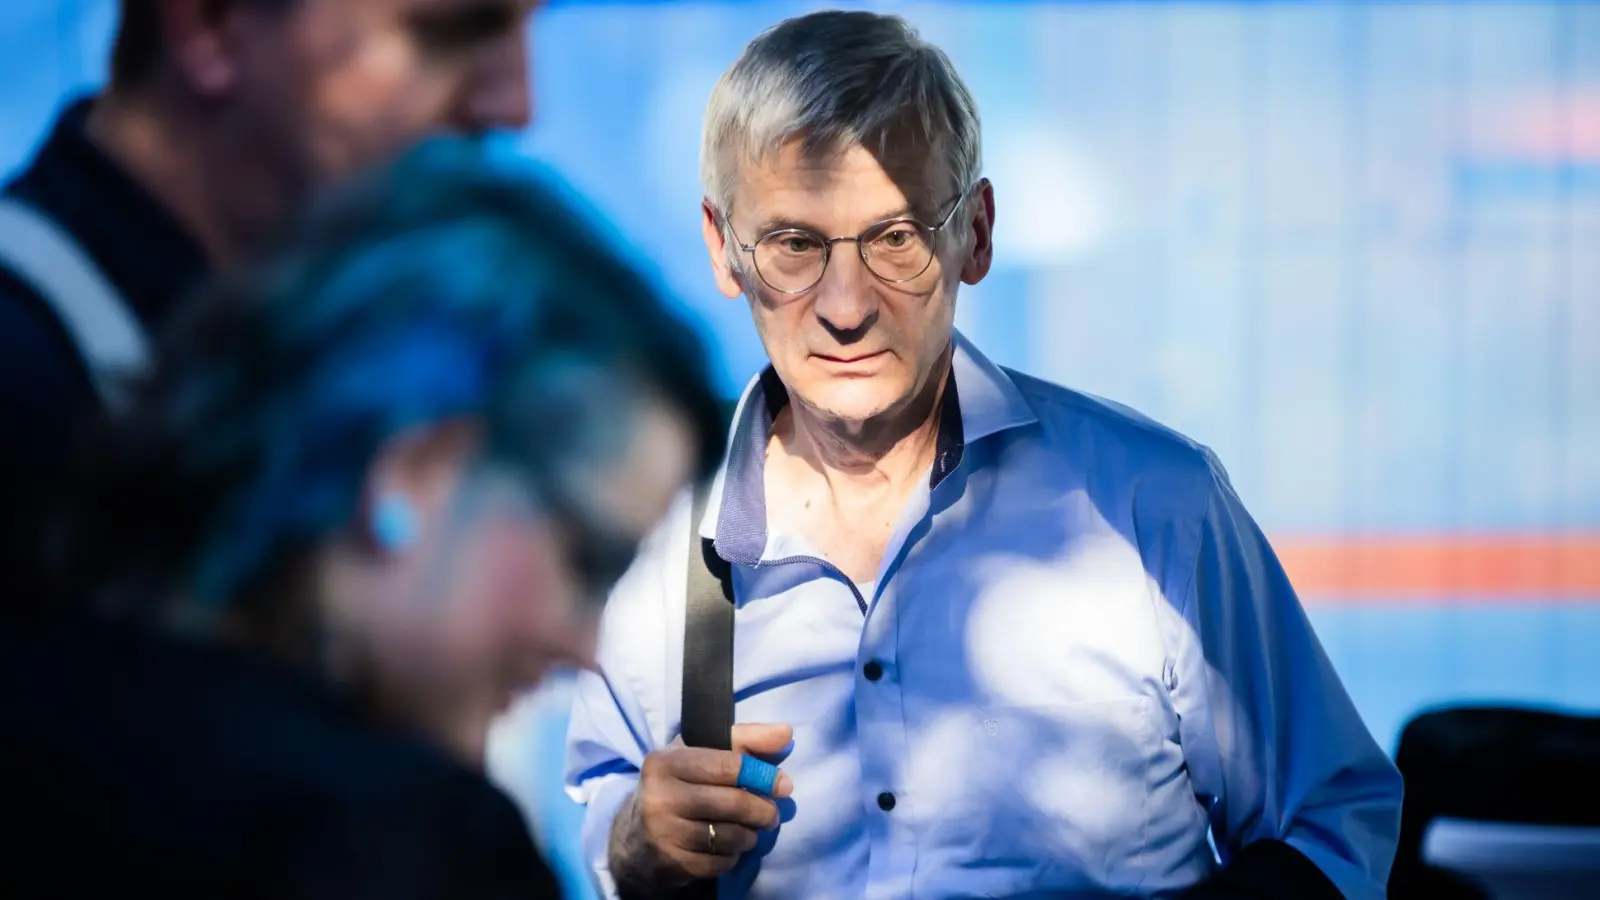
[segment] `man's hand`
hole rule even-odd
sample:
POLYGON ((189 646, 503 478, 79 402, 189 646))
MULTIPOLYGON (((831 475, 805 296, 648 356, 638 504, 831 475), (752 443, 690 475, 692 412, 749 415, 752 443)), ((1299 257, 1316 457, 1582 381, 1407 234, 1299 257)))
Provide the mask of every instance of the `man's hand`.
MULTIPOLYGON (((755 847, 760 832, 777 827, 780 817, 774 801, 736 787, 743 754, 767 758, 784 752, 793 738, 789 725, 740 724, 732 727, 732 752, 687 747, 678 742, 645 757, 638 787, 619 810, 611 831, 608 853, 610 870, 623 897, 659 897, 694 880, 715 877, 732 868, 742 854, 755 847)), ((793 791, 789 775, 780 772, 774 790, 774 798, 786 798, 793 791)))

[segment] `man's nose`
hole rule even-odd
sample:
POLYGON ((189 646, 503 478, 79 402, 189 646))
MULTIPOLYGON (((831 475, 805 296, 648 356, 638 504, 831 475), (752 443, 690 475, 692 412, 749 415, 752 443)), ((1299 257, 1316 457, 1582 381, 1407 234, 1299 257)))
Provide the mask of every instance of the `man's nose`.
POLYGON ((876 319, 878 303, 873 287, 874 277, 864 264, 853 244, 843 243, 835 246, 821 282, 817 285, 813 305, 814 312, 830 330, 846 342, 868 329, 876 319))
POLYGON ((460 130, 469 133, 523 129, 532 122, 533 106, 527 28, 515 28, 482 49, 469 65, 455 102, 454 123, 460 130))

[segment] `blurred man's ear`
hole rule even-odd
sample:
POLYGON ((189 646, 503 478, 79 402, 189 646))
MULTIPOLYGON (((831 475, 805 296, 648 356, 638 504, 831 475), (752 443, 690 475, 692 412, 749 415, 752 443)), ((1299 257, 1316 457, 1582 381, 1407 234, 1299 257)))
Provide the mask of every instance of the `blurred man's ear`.
POLYGON ((171 68, 188 88, 203 98, 214 98, 228 94, 238 82, 246 42, 258 35, 256 27, 273 17, 282 15, 296 0, 157 0, 153 3, 154 27, 154 36, 158 40, 160 61, 171 68))
POLYGON ((719 215, 707 199, 702 204, 702 230, 717 286, 725 296, 731 299, 739 297, 743 292, 742 287, 730 264, 726 230, 722 227, 719 215))
POLYGON ((430 531, 445 517, 449 501, 466 471, 469 461, 481 445, 482 431, 477 423, 464 419, 455 419, 417 427, 390 438, 380 449, 367 472, 364 485, 361 519, 375 535, 380 529, 371 527, 381 520, 384 502, 396 498, 403 498, 414 538, 430 531))

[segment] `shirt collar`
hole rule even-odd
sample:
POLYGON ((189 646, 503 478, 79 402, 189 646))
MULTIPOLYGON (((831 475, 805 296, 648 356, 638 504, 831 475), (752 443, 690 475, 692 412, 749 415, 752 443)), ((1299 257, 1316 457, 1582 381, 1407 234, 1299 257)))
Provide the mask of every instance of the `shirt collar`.
POLYGON ((95 98, 83 96, 68 104, 29 165, 6 190, 50 217, 77 241, 143 322, 152 328, 211 267, 204 251, 164 205, 115 162, 86 133, 86 123, 95 98))
MULTIPOLYGON (((731 563, 752 565, 760 560, 767 538, 764 481, 764 461, 773 418, 788 402, 788 392, 770 365, 745 388, 734 415, 727 455, 712 485, 705 514, 700 523, 700 536, 713 539, 719 555, 731 563)), ((935 461, 929 488, 935 487, 960 465, 966 446, 994 434, 1036 422, 1037 418, 1007 372, 984 356, 960 332, 954 332, 950 380, 945 389, 935 461)))

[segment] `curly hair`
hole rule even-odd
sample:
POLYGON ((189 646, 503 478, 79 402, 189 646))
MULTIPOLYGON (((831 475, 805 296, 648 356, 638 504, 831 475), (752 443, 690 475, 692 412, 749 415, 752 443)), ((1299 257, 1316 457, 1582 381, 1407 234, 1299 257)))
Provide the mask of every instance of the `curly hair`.
POLYGON ((137 611, 177 592, 218 609, 273 578, 307 548, 352 520, 368 466, 386 442, 409 428, 469 416, 483 425, 485 450, 547 492, 559 492, 573 467, 616 451, 630 428, 630 399, 648 390, 684 415, 699 446, 697 478, 710 476, 720 456, 725 416, 710 377, 707 350, 691 328, 668 309, 658 288, 626 261, 586 218, 537 181, 494 161, 478 143, 444 138, 423 145, 383 171, 328 197, 266 254, 195 296, 159 345, 159 365, 134 391, 133 404, 90 442, 58 549, 72 595, 137 611))

